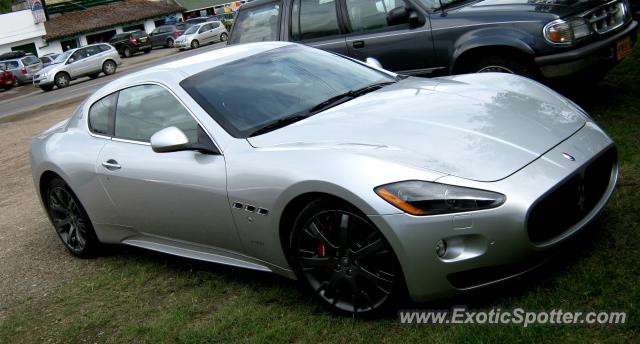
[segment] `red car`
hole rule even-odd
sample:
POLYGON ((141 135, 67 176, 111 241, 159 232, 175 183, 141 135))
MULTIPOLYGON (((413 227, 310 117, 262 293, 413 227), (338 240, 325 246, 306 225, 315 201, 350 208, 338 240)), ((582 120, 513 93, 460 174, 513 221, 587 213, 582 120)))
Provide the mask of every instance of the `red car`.
POLYGON ((6 89, 4 90, 9 90, 14 84, 14 77, 12 73, 4 70, 0 69, 0 87, 6 89))

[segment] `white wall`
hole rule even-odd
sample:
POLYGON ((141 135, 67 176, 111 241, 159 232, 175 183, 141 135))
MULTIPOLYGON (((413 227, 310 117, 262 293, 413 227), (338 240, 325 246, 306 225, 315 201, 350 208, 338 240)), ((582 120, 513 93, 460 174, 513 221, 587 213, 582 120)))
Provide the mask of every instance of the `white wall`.
POLYGON ((40 38, 46 34, 43 23, 35 24, 30 10, 24 10, 0 15, 0 52, 11 51, 11 47, 23 44, 35 43, 37 49, 39 45, 43 45, 40 38))
POLYGON ((155 20, 147 20, 142 24, 144 24, 144 28, 147 33, 149 33, 153 31, 156 27, 154 21, 155 20))

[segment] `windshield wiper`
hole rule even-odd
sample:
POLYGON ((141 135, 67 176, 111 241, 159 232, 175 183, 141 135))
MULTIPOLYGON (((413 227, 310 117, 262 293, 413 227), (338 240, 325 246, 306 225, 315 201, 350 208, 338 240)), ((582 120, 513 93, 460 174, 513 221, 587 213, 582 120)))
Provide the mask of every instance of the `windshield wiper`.
POLYGON ((326 100, 318 104, 310 109, 308 113, 314 114, 321 111, 325 110, 343 103, 347 101, 368 93, 372 92, 383 87, 396 82, 397 81, 391 81, 385 82, 375 83, 356 90, 350 90, 344 93, 337 95, 326 100))
POLYGON ((397 82, 395 81, 385 82, 375 83, 359 89, 348 91, 330 98, 316 105, 307 111, 306 111, 282 118, 272 122, 252 132, 249 137, 257 136, 283 127, 293 123, 307 118, 319 112, 340 104, 357 97, 374 91, 388 85, 397 82))
POLYGON ((295 114, 290 116, 279 119, 268 124, 252 132, 248 137, 252 137, 266 133, 306 118, 312 115, 308 114, 295 114))

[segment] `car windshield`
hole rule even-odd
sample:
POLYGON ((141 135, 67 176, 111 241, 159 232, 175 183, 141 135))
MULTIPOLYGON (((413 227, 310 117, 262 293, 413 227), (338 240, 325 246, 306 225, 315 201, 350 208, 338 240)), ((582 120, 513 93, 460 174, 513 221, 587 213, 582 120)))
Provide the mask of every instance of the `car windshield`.
POLYGON ((66 61, 66 59, 76 50, 69 50, 57 56, 53 62, 51 63, 55 64, 62 63, 66 61))
POLYGON ((275 49, 206 70, 183 80, 180 85, 228 132, 236 138, 245 138, 266 132, 265 127, 282 121, 283 126, 289 123, 288 119, 301 119, 329 107, 334 100, 347 101, 361 94, 354 91, 397 81, 394 77, 349 59, 326 52, 296 45, 292 45, 275 49))
POLYGON ((187 35, 196 33, 200 27, 201 26, 190 26, 184 33, 184 35, 187 35))

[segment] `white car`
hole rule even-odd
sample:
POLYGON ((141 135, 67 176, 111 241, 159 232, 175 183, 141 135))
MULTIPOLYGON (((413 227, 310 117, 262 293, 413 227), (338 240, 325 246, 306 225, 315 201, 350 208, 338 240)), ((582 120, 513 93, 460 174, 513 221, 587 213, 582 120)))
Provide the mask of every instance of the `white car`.
POLYGON ((194 49, 204 44, 227 41, 228 33, 224 25, 219 21, 211 21, 189 27, 181 36, 176 39, 174 46, 180 50, 192 48, 194 49))

